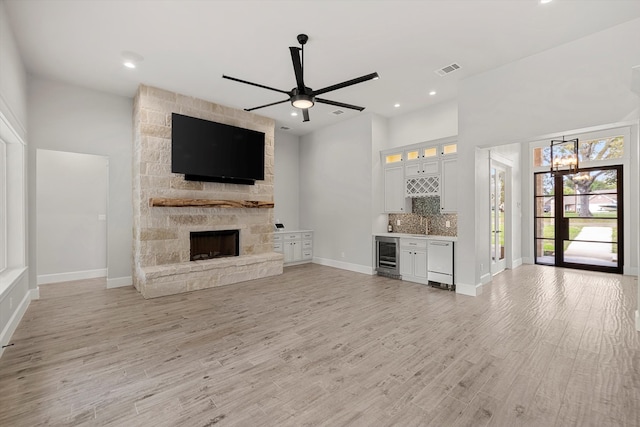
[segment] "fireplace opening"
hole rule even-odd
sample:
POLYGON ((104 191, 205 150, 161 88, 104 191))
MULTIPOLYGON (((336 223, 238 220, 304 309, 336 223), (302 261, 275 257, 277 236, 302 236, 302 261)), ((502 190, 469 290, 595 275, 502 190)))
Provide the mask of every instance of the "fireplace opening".
POLYGON ((239 230, 222 230, 219 231, 190 232, 190 261, 202 260, 225 257, 239 256, 239 230))

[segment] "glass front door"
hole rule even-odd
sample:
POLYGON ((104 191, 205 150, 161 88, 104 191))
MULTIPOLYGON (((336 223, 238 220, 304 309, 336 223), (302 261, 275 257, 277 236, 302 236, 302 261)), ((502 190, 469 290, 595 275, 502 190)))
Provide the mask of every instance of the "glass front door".
POLYGON ((535 173, 535 251, 536 263, 575 268, 619 273, 623 272, 622 193, 622 165, 613 167, 585 169, 577 173, 567 173, 555 175, 548 173, 535 173))

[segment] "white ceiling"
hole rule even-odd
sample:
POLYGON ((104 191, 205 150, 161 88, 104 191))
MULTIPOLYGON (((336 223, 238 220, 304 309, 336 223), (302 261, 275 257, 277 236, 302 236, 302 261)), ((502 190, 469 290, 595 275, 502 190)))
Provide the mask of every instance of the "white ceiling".
MULTIPOLYGON (((360 0, 235 1, 193 0, 4 0, 19 48, 29 73, 129 97, 134 95, 138 85, 142 83, 240 109, 253 107, 285 99, 287 95, 223 79, 223 74, 285 90, 293 89, 295 82, 288 46, 298 46, 296 36, 300 33, 309 34, 309 41, 305 48, 305 84, 317 89, 377 71, 381 79, 326 93, 323 98, 367 107, 364 111, 390 117, 456 98, 459 80, 639 17, 640 0, 556 0, 543 6, 538 0, 482 0, 370 1, 360 0), (122 51, 132 51, 145 58, 134 71, 122 66, 122 51), (434 71, 455 62, 461 65, 461 69, 444 77, 437 76, 434 71), (428 96, 429 90, 436 90, 438 95, 428 96)), ((317 104, 310 110, 311 122, 302 123, 302 116, 292 117, 293 107, 287 103, 254 111, 276 120, 276 128, 290 126, 289 132, 300 135, 362 113, 350 110, 338 116, 332 114, 336 107, 317 104)))

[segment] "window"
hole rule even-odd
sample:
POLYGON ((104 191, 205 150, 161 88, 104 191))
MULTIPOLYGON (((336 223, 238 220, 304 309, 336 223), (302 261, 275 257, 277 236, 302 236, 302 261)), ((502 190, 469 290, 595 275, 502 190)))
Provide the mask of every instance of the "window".
MULTIPOLYGON (((578 157, 580 167, 588 167, 600 163, 615 164, 622 160, 624 153, 624 136, 619 135, 593 139, 580 139, 578 147, 578 157)), ((547 143, 547 146, 540 146, 533 149, 533 163, 534 167, 550 167, 550 148, 547 143)))

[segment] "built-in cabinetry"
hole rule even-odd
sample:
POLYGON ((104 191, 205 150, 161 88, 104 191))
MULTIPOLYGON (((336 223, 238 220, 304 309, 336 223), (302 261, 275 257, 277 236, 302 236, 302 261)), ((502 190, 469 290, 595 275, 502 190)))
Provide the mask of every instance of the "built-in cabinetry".
POLYGON ((384 211, 388 213, 411 213, 411 197, 440 196, 442 213, 451 213, 457 211, 457 143, 451 138, 446 139, 422 144, 416 144, 392 150, 382 151, 381 156, 384 169, 385 202, 384 211))
POLYGON ((457 212, 457 192, 458 184, 457 157, 453 156, 448 158, 444 158, 441 163, 442 168, 441 177, 441 188, 440 207, 442 213, 453 213, 457 212))
POLYGON ((404 165, 404 153, 400 151, 398 152, 391 152, 383 155, 384 193, 384 212, 389 213, 411 213, 411 200, 405 197, 404 188, 404 178, 405 174, 404 165))
POLYGON ((426 235, 422 236, 416 235, 393 233, 386 233, 379 236, 397 236, 399 243, 399 271, 402 280, 425 284, 438 284, 451 290, 455 288, 454 271, 454 247, 455 237, 435 236, 426 235))
POLYGON ((403 280, 421 283, 428 284, 428 264, 427 243, 427 239, 407 238, 400 238, 400 273, 403 280))
POLYGON ((311 262, 313 255, 313 231, 309 230, 297 230, 295 231, 279 231, 274 233, 274 251, 279 252, 284 254, 284 266, 304 263, 311 262))

